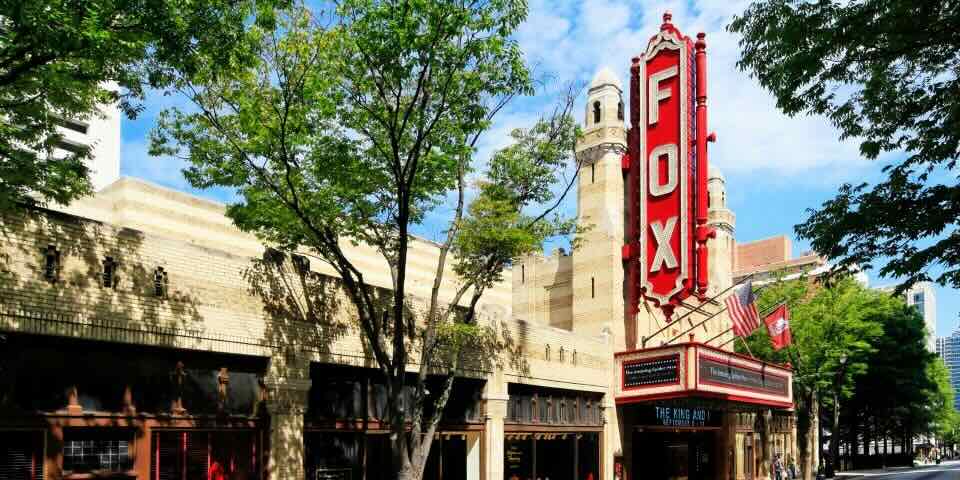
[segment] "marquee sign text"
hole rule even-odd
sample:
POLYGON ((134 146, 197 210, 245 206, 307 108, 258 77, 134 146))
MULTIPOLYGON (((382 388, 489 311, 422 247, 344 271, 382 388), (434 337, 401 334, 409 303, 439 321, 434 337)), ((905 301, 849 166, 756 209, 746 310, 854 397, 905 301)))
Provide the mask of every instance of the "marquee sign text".
POLYGON ((670 384, 678 383, 680 378, 679 361, 679 354, 666 357, 660 357, 653 359, 638 360, 623 364, 623 388, 639 388, 657 385, 670 384))
POLYGON ((788 379, 785 377, 724 362, 701 356, 699 363, 699 374, 701 383, 739 388, 782 396, 788 395, 788 379))

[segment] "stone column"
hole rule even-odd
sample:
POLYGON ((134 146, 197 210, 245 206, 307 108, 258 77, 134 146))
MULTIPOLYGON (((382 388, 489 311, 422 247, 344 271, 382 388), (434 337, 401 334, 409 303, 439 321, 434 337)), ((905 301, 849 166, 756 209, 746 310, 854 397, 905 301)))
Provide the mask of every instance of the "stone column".
POLYGON ((760 433, 761 459, 760 478, 767 479, 771 479, 775 476, 772 471, 773 451, 773 441, 774 443, 772 428, 772 410, 766 410, 757 414, 761 427, 760 433))
POLYGON ((482 469, 481 465, 482 453, 482 434, 474 433, 468 433, 466 436, 467 449, 466 462, 466 480, 481 480, 482 469))
POLYGON ((273 356, 270 360, 267 374, 264 383, 268 392, 267 409, 270 415, 270 438, 267 480, 292 480, 305 478, 304 463, 304 414, 306 410, 311 382, 309 375, 309 360, 298 352, 284 352, 273 356))
POLYGON ((509 397, 505 392, 496 394, 485 394, 483 398, 483 406, 485 424, 483 434, 484 454, 484 471, 483 480, 499 480, 503 478, 504 456, 504 422, 507 412, 507 404, 509 397))
POLYGON ((603 431, 600 446, 600 479, 607 480, 614 480, 614 456, 623 451, 620 440, 620 427, 616 405, 610 390, 603 398, 602 416, 603 424, 603 431))
POLYGON ((737 413, 733 412, 728 412, 723 414, 721 428, 717 433, 717 437, 716 448, 714 454, 717 461, 717 467, 716 478, 726 480, 733 480, 735 476, 736 435, 737 417, 737 413))
POLYGON ((482 465, 483 469, 482 480, 501 480, 505 477, 503 471, 504 463, 504 420, 507 414, 507 407, 509 399, 506 382, 504 381, 502 371, 497 371, 488 378, 482 398, 482 409, 484 416, 484 428, 482 441, 483 447, 482 465))

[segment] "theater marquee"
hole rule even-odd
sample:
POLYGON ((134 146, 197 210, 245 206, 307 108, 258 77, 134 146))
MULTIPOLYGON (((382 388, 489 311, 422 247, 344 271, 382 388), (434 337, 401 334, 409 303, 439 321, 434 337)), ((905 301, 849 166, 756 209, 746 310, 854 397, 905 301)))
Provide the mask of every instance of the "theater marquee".
POLYGON ((687 343, 619 353, 615 355, 618 375, 616 398, 617 405, 658 400, 708 398, 724 400, 735 403, 780 408, 792 408, 792 371, 788 368, 698 343, 687 343))

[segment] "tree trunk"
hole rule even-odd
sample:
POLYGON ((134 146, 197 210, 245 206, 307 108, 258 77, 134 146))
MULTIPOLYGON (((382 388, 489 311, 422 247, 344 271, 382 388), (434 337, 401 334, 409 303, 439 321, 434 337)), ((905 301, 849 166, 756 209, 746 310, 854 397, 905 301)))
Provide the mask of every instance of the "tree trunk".
POLYGON ((815 458, 816 446, 818 442, 816 433, 819 426, 819 419, 818 400, 815 392, 800 396, 801 404, 798 410, 798 429, 799 465, 804 480, 813 480, 815 476, 816 463, 815 458))
POLYGON ((840 408, 839 405, 839 395, 834 391, 833 400, 834 403, 830 446, 832 467, 835 472, 841 470, 840 453, 840 442, 839 419, 840 408))

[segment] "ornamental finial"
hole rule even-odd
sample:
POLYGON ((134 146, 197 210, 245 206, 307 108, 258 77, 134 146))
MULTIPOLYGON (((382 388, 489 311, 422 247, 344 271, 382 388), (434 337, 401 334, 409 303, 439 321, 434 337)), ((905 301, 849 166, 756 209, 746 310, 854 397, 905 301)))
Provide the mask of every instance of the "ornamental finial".
POLYGON ((668 9, 663 15, 663 23, 661 27, 662 30, 667 28, 671 23, 672 19, 672 14, 668 9))

